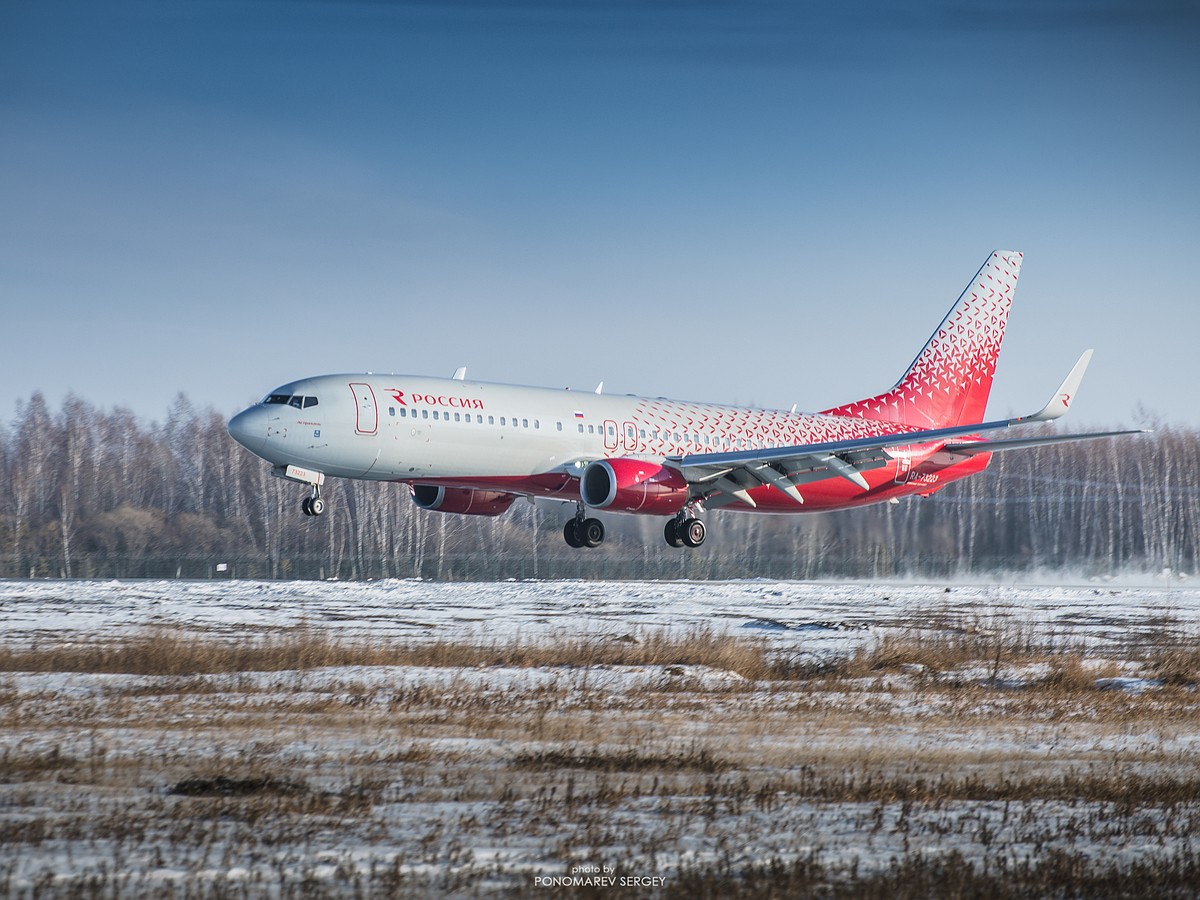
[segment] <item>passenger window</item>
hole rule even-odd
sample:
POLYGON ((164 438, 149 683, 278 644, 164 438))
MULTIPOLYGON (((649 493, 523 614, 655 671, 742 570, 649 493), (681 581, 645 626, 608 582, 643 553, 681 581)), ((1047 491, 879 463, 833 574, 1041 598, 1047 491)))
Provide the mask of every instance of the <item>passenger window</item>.
POLYGON ((395 417, 396 413, 396 408, 394 407, 389 407, 389 414, 391 417, 395 417))
POLYGON ((521 419, 522 423, 521 427, 526 428, 530 427, 529 426, 529 420, 527 419, 521 419))
POLYGON ((557 431, 561 432, 562 430, 563 432, 563 424, 560 420, 556 424, 557 431))
POLYGON ((400 417, 407 417, 407 413, 406 409, 402 408, 399 411, 400 417))
POLYGON ((594 434, 595 430, 594 426, 589 424, 587 427, 588 429, 588 433, 590 434, 594 434))
POLYGON ((534 421, 533 419, 533 426, 535 430, 541 429, 540 428, 540 424, 539 420, 535 419, 534 421))
POLYGON ((455 414, 454 412, 454 421, 457 422, 461 421, 460 414, 456 412, 455 414))
POLYGON ((501 426, 505 426, 507 424, 506 417, 500 417, 499 423, 501 426))
POLYGON ((647 436, 647 433, 645 429, 640 429, 639 435, 642 440, 646 440, 647 436))
POLYGON ((422 410, 422 418, 427 419, 429 418, 429 411, 427 410, 422 410))
POLYGON ((483 424, 483 417, 482 415, 478 415, 476 416, 477 424, 483 424))
POLYGON ((488 424, 490 425, 494 425, 495 421, 494 416, 489 415, 488 418, 488 424))
POLYGON ((578 426, 578 432, 582 434, 583 432, 584 434, 584 426, 581 422, 578 426))

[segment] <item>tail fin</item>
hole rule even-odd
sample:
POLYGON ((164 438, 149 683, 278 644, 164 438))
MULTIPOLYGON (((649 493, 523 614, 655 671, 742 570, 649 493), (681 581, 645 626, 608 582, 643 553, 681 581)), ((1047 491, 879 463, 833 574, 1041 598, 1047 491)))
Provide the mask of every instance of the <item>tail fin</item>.
POLYGON ((1023 256, 1017 251, 994 251, 977 273, 899 382, 888 392, 825 411, 829 414, 895 422, 923 428, 937 428, 982 422, 1023 256))

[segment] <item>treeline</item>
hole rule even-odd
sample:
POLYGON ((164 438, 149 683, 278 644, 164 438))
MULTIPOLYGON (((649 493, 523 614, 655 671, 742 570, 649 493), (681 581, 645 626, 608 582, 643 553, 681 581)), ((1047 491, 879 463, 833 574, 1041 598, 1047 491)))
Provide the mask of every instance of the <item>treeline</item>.
POLYGON ((762 516, 717 512, 710 517, 709 540, 700 551, 672 550, 661 538, 662 519, 606 515, 610 537, 600 549, 576 551, 564 545, 560 528, 574 506, 552 502, 518 503, 500 519, 445 515, 415 508, 405 486, 332 480, 325 490, 329 511, 321 518, 306 518, 299 509, 306 489, 270 476, 270 467, 235 444, 227 435, 224 416, 178 397, 161 424, 145 424, 126 409, 104 410, 72 396, 56 411, 35 393, 0 434, 0 467, 9 490, 0 514, 0 577, 287 577, 492 579, 509 577, 696 578, 936 575, 1015 570, 1062 569, 1077 573, 1195 571, 1200 523, 1200 432, 1150 423, 1154 434, 997 454, 986 473, 950 486, 931 497, 830 514, 762 516))

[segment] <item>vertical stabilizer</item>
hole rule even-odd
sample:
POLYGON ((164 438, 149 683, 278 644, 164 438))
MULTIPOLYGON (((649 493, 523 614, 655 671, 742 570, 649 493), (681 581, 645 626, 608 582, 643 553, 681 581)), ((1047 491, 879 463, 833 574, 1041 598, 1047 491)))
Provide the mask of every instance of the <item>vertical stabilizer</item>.
POLYGON ((1013 296, 1022 261, 1022 253, 1014 251, 994 251, 975 276, 898 383, 886 393, 825 411, 830 414, 896 422, 924 428, 935 428, 982 422, 1013 296))

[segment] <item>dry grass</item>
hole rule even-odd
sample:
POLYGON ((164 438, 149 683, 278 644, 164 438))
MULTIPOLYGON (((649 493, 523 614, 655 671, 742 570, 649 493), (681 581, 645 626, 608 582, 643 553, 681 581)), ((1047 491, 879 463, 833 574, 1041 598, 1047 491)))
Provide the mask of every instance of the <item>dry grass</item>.
POLYGON ((911 628, 901 633, 887 635, 875 646, 859 650, 848 662, 862 670, 894 670, 901 667, 917 665, 944 671, 971 665, 984 664, 992 668, 1031 664, 1049 657, 1082 652, 1082 646, 1065 644, 1011 622, 990 626, 976 623, 965 627, 950 627, 933 623, 931 628, 911 628))
POLYGON ((1194 685, 1200 672, 1200 651, 1183 651, 1174 646, 1178 637, 1166 630, 1142 635, 1125 646, 1116 659, 1110 653, 1099 659, 1083 642, 1047 634, 1010 622, 952 625, 936 619, 926 628, 913 627, 890 633, 844 657, 815 662, 801 658, 771 660, 769 676, 780 680, 859 680, 891 675, 910 676, 920 685, 941 689, 988 687, 1003 690, 1018 687, 1027 691, 1070 693, 1108 690, 1105 680, 1133 672, 1174 685, 1194 685))
POLYGON ((727 771, 733 767, 732 763, 716 758, 708 748, 693 745, 685 750, 650 752, 633 748, 608 749, 597 747, 588 748, 574 747, 524 752, 515 756, 511 763, 518 768, 532 770, 550 770, 573 769, 617 773, 631 773, 653 771, 717 773, 727 771))
POLYGON ((1200 682, 1200 647, 1193 642, 1190 646, 1157 648, 1151 653, 1148 662, 1150 670, 1167 684, 1195 688, 1200 682))
MULTIPOLYGON (((842 658, 816 661, 803 655, 775 652, 767 641, 701 628, 682 633, 656 629, 618 636, 603 634, 532 639, 517 638, 486 643, 444 640, 375 642, 339 637, 305 626, 268 633, 256 640, 231 642, 177 628, 148 629, 116 642, 59 644, 24 648, 0 647, 0 672, 62 672, 178 676, 313 670, 349 666, 417 666, 447 668, 509 667, 698 666, 727 671, 753 681, 809 681, 817 679, 859 679, 889 673, 915 674, 936 679, 969 669, 987 674, 967 680, 1000 684, 1005 673, 1043 667, 1035 686, 1071 689, 1094 687, 1096 679, 1118 674, 1110 659, 1106 666, 1090 659, 1083 644, 1048 637, 1010 623, 988 626, 977 624, 966 627, 911 628, 885 637, 842 658)), ((1200 681, 1200 648, 1180 647, 1165 635, 1145 635, 1125 652, 1127 661, 1146 661, 1147 671, 1171 684, 1193 685, 1200 681)))
POLYGON ((765 641, 739 638, 702 627, 680 634, 659 629, 617 636, 599 634, 535 640, 516 639, 484 643, 454 641, 382 642, 340 638, 303 626, 273 633, 253 641, 226 642, 178 628, 149 629, 115 643, 84 643, 26 648, 0 648, 0 672, 71 672, 171 676, 282 671, 302 671, 344 666, 416 666, 466 668, 486 666, 523 667, 578 667, 647 665, 674 666, 700 665, 731 671, 749 679, 767 678, 776 670, 765 641))
MULTIPOLYGON (((831 900, 926 900, 930 898, 992 898, 996 900, 1055 897, 1084 897, 1100 900, 1143 897, 1164 900, 1196 897, 1196 876, 1200 863, 1195 854, 1181 850, 1151 864, 1137 863, 1126 867, 1111 861, 1097 861, 1084 853, 1050 852, 1037 859, 1025 858, 983 870, 957 850, 946 853, 910 853, 891 861, 884 871, 862 874, 852 867, 823 864, 816 854, 789 861, 778 859, 743 868, 728 861, 687 868, 661 893, 660 897, 717 900, 770 897, 831 900)), ((617 897, 638 897, 634 890, 610 894, 617 897)))
POLYGON ((1147 634, 1116 658, 1094 659, 1079 645, 1002 627, 951 628, 940 622, 935 630, 896 633, 843 659, 819 662, 779 654, 761 640, 703 631, 477 643, 449 641, 372 646, 296 628, 236 646, 210 634, 179 629, 140 633, 112 646, 47 646, 0 652, 0 668, 11 673, 79 672, 73 681, 12 675, 0 680, 0 896, 363 896, 534 894, 531 872, 564 873, 576 862, 609 864, 618 875, 666 877, 656 890, 611 888, 595 895, 680 897, 1183 896, 1200 881, 1200 699, 1188 679, 1197 664, 1172 635, 1147 634), (1158 676, 1166 686, 1143 694, 1097 689, 1099 674, 1158 676), (742 674, 736 691, 670 673, 689 665, 742 674), (622 683, 597 679, 595 667, 661 667, 663 676, 622 683), (433 668, 381 673, 375 666, 433 668))

